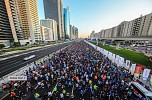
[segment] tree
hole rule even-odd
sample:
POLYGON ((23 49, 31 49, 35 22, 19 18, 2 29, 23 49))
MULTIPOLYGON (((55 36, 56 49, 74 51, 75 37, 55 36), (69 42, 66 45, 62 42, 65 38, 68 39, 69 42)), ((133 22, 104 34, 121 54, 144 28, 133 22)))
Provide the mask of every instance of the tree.
POLYGON ((4 44, 0 44, 0 49, 4 48, 6 46, 4 44))
POLYGON ((20 46, 20 42, 14 42, 14 46, 16 47, 20 46))

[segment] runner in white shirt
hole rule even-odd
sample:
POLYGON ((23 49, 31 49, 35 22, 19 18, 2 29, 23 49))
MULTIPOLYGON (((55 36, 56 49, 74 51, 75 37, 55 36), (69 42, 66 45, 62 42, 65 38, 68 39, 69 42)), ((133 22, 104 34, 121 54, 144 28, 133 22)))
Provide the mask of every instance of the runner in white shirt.
POLYGON ((60 93, 60 99, 63 99, 64 97, 63 93, 60 93))

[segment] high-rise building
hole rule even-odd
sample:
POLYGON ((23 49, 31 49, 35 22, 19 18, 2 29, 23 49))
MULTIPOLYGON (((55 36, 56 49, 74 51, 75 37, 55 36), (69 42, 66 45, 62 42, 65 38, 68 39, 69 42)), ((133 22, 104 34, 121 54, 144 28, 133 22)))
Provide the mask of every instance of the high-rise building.
POLYGON ((9 40, 13 40, 13 37, 11 28, 8 15, 7 13, 6 4, 5 6, 5 1, 3 0, 1 0, 0 5, 0 43, 8 42, 6 41, 9 40))
POLYGON ((64 29, 63 24, 64 26, 63 21, 63 7, 62 0, 43 0, 44 6, 45 19, 49 19, 47 18, 52 19, 54 19, 57 23, 57 27, 58 37, 59 39, 63 39, 64 37, 64 32, 63 27, 64 29))
POLYGON ((72 40, 73 39, 72 36, 73 32, 72 29, 72 25, 70 25, 70 39, 72 40))
POLYGON ((14 40, 14 42, 20 42, 18 41, 24 39, 23 36, 22 31, 19 20, 19 16, 18 16, 19 14, 18 9, 17 0, 5 0, 6 8, 7 8, 7 12, 9 17, 9 21, 11 26, 12 33, 14 40))
POLYGON ((37 41, 39 41, 43 38, 41 38, 40 28, 38 16, 37 1, 38 0, 18 0, 19 10, 19 16, 20 14, 19 18, 21 23, 21 27, 23 32, 24 38, 29 40, 33 43, 37 41))
POLYGON ((76 36, 75 31, 75 26, 73 26, 72 29, 72 39, 75 39, 76 36))
POLYGON ((95 36, 95 31, 92 31, 90 35, 90 39, 94 38, 95 36))
POLYGON ((66 39, 70 39, 70 16, 69 7, 65 8, 64 7, 64 12, 63 16, 64 20, 64 38, 66 39))
POLYGON ((152 13, 148 14, 143 16, 142 15, 139 17, 130 21, 124 21, 122 22, 118 25, 112 28, 106 29, 101 31, 103 32, 99 33, 102 34, 99 36, 101 36, 100 38, 123 38, 121 37, 125 38, 123 37, 132 38, 140 38, 151 37, 152 35, 152 13))
POLYGON ((10 42, 20 42, 18 41, 24 39, 23 36, 22 31, 19 20, 18 13, 18 9, 17 0, 1 0, 0 5, 1 6, 0 13, 0 20, 1 24, 0 25, 0 40, 1 40, 0 42, 5 44, 6 46, 10 45, 10 42))
POLYGON ((43 19, 41 20, 40 21, 40 25, 42 26, 46 26, 44 27, 50 28, 50 36, 49 34, 51 41, 57 41, 58 40, 57 27, 57 22, 55 20, 51 19, 43 19))
POLYGON ((75 36, 76 34, 75 38, 78 39, 78 29, 79 28, 75 27, 75 36))

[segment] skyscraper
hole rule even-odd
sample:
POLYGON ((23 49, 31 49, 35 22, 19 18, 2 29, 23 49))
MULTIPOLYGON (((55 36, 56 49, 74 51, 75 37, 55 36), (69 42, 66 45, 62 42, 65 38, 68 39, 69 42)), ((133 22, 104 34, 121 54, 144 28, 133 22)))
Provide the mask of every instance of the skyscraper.
POLYGON ((65 34, 64 35, 65 39, 71 39, 70 32, 70 16, 69 7, 65 8, 64 7, 64 12, 63 16, 64 20, 64 32, 65 34))
POLYGON ((74 38, 78 39, 78 28, 76 26, 75 31, 75 33, 76 37, 74 38))
POLYGON ((72 41, 73 37, 72 39, 73 35, 72 37, 73 32, 73 29, 71 24, 70 26, 70 38, 72 41))
POLYGON ((2 0, 0 3, 1 8, 0 13, 0 23, 1 21, 0 28, 0 40, 1 40, 0 42, 6 45, 6 46, 10 45, 10 42, 15 43, 13 42, 18 43, 20 39, 21 40, 25 38, 23 38, 22 30, 20 25, 18 13, 18 9, 17 0, 2 0))
POLYGON ((13 37, 11 28, 8 16, 7 11, 5 4, 5 1, 3 0, 1 0, 0 5, 0 43, 4 43, 5 42, 8 40, 13 40, 13 37))
POLYGON ((54 19, 57 23, 58 37, 59 39, 63 39, 64 35, 63 24, 63 13, 62 8, 63 10, 62 4, 63 6, 62 1, 63 0, 43 0, 44 5, 44 9, 45 17, 46 19, 50 18, 48 19, 54 19))
POLYGON ((75 26, 73 26, 72 29, 72 39, 75 39, 75 35, 76 37, 75 32, 75 26))
POLYGON ((14 40, 14 42, 20 42, 18 41, 24 39, 23 36, 22 31, 19 20, 18 13, 18 9, 17 0, 5 0, 6 8, 7 8, 7 12, 8 14, 11 27, 12 33, 14 40))
POLYGON ((29 40, 34 43, 36 41, 40 41, 42 38, 41 39, 40 28, 38 16, 37 1, 38 0, 18 0, 19 10, 19 16, 20 14, 19 18, 21 23, 21 25, 23 32, 24 38, 29 40))

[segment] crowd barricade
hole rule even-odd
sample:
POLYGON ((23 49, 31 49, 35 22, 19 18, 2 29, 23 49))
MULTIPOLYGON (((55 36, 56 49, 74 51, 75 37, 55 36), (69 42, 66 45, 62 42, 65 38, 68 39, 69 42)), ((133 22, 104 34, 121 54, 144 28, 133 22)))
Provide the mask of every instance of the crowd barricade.
POLYGON ((133 63, 132 64, 130 60, 126 60, 122 57, 118 55, 112 53, 108 51, 93 44, 85 40, 84 40, 85 42, 94 48, 98 51, 100 52, 107 57, 114 63, 118 65, 116 66, 120 66, 125 68, 125 69, 130 71, 132 76, 133 74, 134 76, 134 78, 139 80, 145 84, 143 85, 148 85, 148 86, 152 85, 152 75, 150 74, 151 70, 149 69, 145 69, 147 68, 141 69, 143 68, 138 66, 140 65, 133 63))

